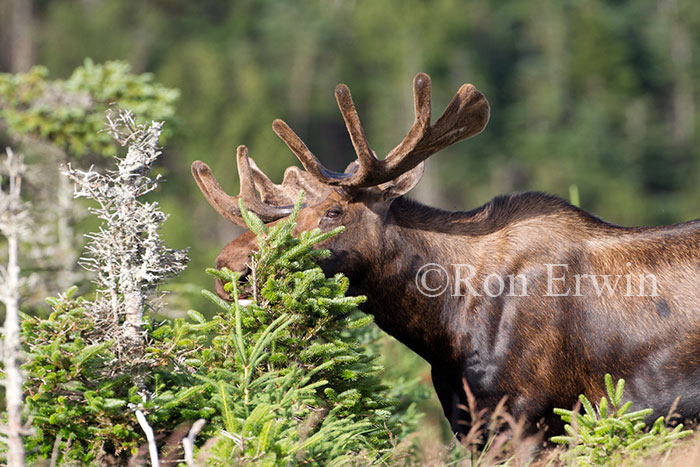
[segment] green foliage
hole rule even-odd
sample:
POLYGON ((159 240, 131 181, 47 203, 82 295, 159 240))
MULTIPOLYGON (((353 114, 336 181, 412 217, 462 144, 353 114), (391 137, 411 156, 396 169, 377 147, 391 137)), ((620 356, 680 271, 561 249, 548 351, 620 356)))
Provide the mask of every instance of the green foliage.
POLYGON ((174 103, 178 97, 179 91, 167 88, 153 81, 153 76, 149 73, 137 75, 130 72, 130 67, 126 62, 112 61, 96 65, 88 58, 82 66, 77 68, 67 80, 48 80, 48 69, 42 66, 36 66, 26 73, 10 74, 0 73, 0 116, 6 123, 10 133, 15 135, 37 137, 48 141, 72 155, 79 156, 89 153, 105 156, 116 156, 116 147, 110 135, 103 131, 105 111, 113 104, 129 109, 139 116, 139 123, 169 119, 174 116, 174 103))
POLYGON ((134 355, 130 367, 115 368, 112 341, 105 337, 92 312, 84 307, 85 300, 75 296, 75 287, 59 297, 47 299, 53 310, 47 319, 24 315, 22 323, 22 338, 30 358, 23 366, 27 379, 25 385, 26 405, 32 416, 36 434, 26 439, 30 461, 51 456, 57 437, 61 439, 56 448, 64 461, 93 462, 106 453, 116 456, 129 456, 144 443, 144 436, 134 414, 134 408, 140 408, 150 414, 150 422, 157 434, 170 432, 180 421, 209 417, 215 412, 196 391, 188 391, 187 376, 180 371, 177 363, 183 356, 174 333, 154 332, 152 324, 146 322, 145 329, 152 337, 150 344, 142 355, 134 355), (147 392, 140 391, 134 376, 145 369, 150 373, 147 392), (198 397, 198 402, 193 405, 191 399, 198 397))
MULTIPOLYGON (((48 300, 54 312, 46 319, 24 315, 22 334, 30 359, 23 367, 27 375, 26 398, 37 433, 27 440, 31 460, 49 457, 56 448, 63 462, 95 463, 108 456, 127 458, 146 442, 133 411, 141 409, 157 435, 169 435, 180 423, 203 418, 208 421, 200 440, 216 435, 203 454, 213 466, 244 462, 280 465, 303 463, 388 460, 410 449, 410 444, 397 449, 395 443, 415 429, 419 417, 412 403, 402 403, 383 382, 376 345, 365 342, 372 319, 356 311, 364 297, 345 297, 349 282, 341 274, 327 279, 314 260, 328 252, 314 249, 314 245, 339 232, 302 232, 297 239, 292 233, 300 203, 292 216, 270 228, 258 223, 260 251, 253 256, 253 273, 239 290, 239 275, 225 269, 208 271, 224 281, 234 300, 228 303, 209 291, 202 292, 219 310, 210 320, 192 309, 186 318, 157 324, 149 320, 143 325, 148 337, 144 352, 116 362, 115 347, 83 299, 75 296, 75 287, 63 295, 48 300), (254 301, 244 306, 237 301, 243 296, 254 301), (146 374, 146 382, 137 376, 146 374)), ((407 384, 395 391, 406 398, 416 384, 407 384)))
POLYGON ((382 371, 375 346, 360 346, 360 339, 367 334, 371 318, 357 313, 357 306, 365 297, 345 297, 349 281, 340 274, 327 279, 316 263, 316 258, 326 255, 327 251, 314 249, 314 245, 343 230, 302 232, 298 238, 292 234, 301 199, 292 215, 269 229, 241 206, 250 227, 258 233, 259 249, 251 260, 252 272, 239 290, 239 274, 226 270, 208 270, 211 274, 222 280, 233 301, 229 304, 210 292, 203 292, 221 310, 216 318, 224 327, 212 341, 212 357, 235 356, 220 362, 203 362, 209 369, 202 379, 221 415, 225 432, 211 452, 211 462, 222 465, 245 462, 284 465, 291 463, 342 463, 351 459, 368 461, 388 458, 397 455, 391 436, 401 437, 414 429, 419 416, 410 408, 398 419, 395 407, 398 402, 381 380, 382 371), (238 301, 242 297, 253 301, 242 307, 238 301))
POLYGON ((623 403, 624 380, 620 379, 614 387, 611 375, 605 374, 607 397, 603 397, 596 410, 584 394, 578 396, 585 413, 558 408, 553 411, 566 423, 565 428, 568 435, 552 437, 552 442, 569 445, 569 449, 563 455, 564 460, 580 465, 619 465, 623 460, 628 461, 648 455, 666 451, 673 447, 675 441, 691 434, 690 430, 683 430, 682 423, 671 429, 665 424, 665 417, 659 416, 648 429, 646 420, 652 413, 653 409, 646 409, 633 412, 629 412, 632 402, 623 403))

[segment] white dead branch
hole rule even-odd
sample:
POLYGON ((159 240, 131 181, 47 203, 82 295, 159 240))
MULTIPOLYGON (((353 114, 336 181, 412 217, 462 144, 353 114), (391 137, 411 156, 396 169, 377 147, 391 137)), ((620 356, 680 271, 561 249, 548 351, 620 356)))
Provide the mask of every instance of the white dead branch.
POLYGON ((0 190, 0 232, 7 238, 8 252, 8 263, 6 267, 0 266, 0 300, 5 304, 6 314, 4 327, 3 358, 5 373, 6 400, 8 421, 7 426, 7 465, 11 467, 25 466, 25 454, 22 435, 25 431, 22 421, 22 388, 23 380, 20 368, 21 345, 20 340, 19 305, 20 300, 19 291, 21 285, 20 268, 18 259, 19 239, 26 232, 29 220, 26 206, 21 199, 21 185, 24 166, 20 156, 13 154, 11 149, 7 147, 4 168, 9 180, 7 192, 0 190))
POLYGON ((108 132, 123 146, 128 146, 126 157, 117 158, 117 169, 99 173, 91 168, 87 171, 75 169, 69 165, 64 172, 75 184, 75 198, 83 197, 95 201, 98 206, 90 210, 103 221, 98 232, 87 235, 89 241, 85 254, 80 261, 82 266, 95 273, 98 292, 90 307, 115 341, 119 358, 138 353, 145 343, 142 328, 144 309, 156 306, 151 296, 156 287, 166 278, 177 275, 185 268, 188 260, 186 250, 174 250, 166 247, 159 234, 160 226, 167 218, 156 202, 143 202, 139 198, 157 188, 160 177, 151 178, 149 174, 155 161, 161 153, 158 143, 163 123, 153 122, 147 125, 137 125, 129 111, 119 110, 108 116, 108 132))

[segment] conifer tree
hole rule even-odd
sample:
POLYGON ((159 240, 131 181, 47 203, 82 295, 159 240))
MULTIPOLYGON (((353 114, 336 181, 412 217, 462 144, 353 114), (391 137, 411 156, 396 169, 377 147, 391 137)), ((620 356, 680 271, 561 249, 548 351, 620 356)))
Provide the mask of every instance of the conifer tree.
POLYGON ((291 217, 268 228, 241 204, 241 210, 249 226, 258 236, 259 248, 251 260, 252 272, 243 284, 239 284, 239 274, 226 270, 208 270, 211 274, 223 280, 232 300, 228 303, 209 291, 203 293, 221 310, 217 316, 221 326, 213 340, 203 381, 221 415, 224 428, 215 445, 201 453, 216 465, 228 465, 232 462, 261 462, 265 464, 286 465, 293 462, 318 463, 386 460, 403 452, 392 444, 392 437, 412 431, 419 419, 412 405, 399 416, 395 408, 398 403, 381 379, 383 369, 379 362, 376 348, 359 344, 373 318, 358 312, 357 307, 366 297, 347 297, 348 279, 340 273, 328 279, 315 260, 328 254, 328 250, 316 250, 313 246, 342 231, 342 227, 325 233, 315 230, 294 236, 295 220, 301 205, 301 196, 291 217))

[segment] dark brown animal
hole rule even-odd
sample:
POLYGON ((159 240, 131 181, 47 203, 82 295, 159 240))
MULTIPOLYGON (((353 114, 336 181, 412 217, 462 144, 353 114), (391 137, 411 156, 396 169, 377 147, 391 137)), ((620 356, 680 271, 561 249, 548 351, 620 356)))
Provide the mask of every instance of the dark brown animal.
MULTIPOLYGON (((497 197, 482 207, 466 212, 449 212, 423 205, 402 196, 419 182, 425 159, 446 146, 481 132, 490 115, 487 100, 471 85, 463 85, 436 124, 430 125, 430 79, 422 73, 414 79, 415 122, 405 139, 382 160, 376 158, 367 141, 346 85, 336 87, 336 96, 358 158, 343 174, 328 171, 284 122, 275 120, 273 128, 300 160, 306 171, 290 166, 281 185, 274 185, 248 157, 246 147, 237 148, 242 196, 250 209, 268 223, 287 216, 300 188, 307 191, 306 205, 298 217, 298 229, 330 229, 343 224, 347 230, 323 244, 333 255, 320 263, 327 273, 343 272, 349 277, 354 291, 368 296, 365 310, 375 316, 377 324, 432 364, 432 381, 454 432, 464 432, 466 415, 458 406, 466 403, 462 379, 467 381, 480 407, 494 408, 505 395, 512 415, 525 418, 531 430, 543 419, 551 433, 561 430, 552 409, 573 406, 581 392, 596 400, 604 395, 604 374, 626 379, 626 398, 639 408, 653 407, 655 416, 664 415, 680 395, 677 411, 686 418, 700 413, 700 220, 666 227, 622 227, 609 224, 555 197, 536 192, 497 197)), ((192 173, 209 203, 224 217, 243 227, 236 199, 224 193, 205 164, 193 162, 192 173)), ((220 252, 215 265, 246 273, 250 253, 256 244, 250 231, 233 240, 220 252)), ((224 298, 229 298, 219 282, 216 291, 224 298)))

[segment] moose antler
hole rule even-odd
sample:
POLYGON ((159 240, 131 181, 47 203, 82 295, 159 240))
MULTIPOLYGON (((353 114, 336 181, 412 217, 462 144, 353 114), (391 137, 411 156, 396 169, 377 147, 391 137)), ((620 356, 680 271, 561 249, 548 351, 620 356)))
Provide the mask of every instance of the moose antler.
POLYGON ((307 171, 324 184, 353 188, 376 186, 396 179, 417 166, 433 154, 450 145, 481 132, 489 120, 489 104, 483 95, 471 84, 462 85, 455 96, 435 124, 430 126, 431 114, 431 81, 428 75, 421 73, 414 78, 414 96, 415 118, 414 124, 402 142, 391 151, 384 160, 379 160, 370 147, 358 116, 348 87, 343 84, 337 86, 335 92, 336 98, 358 158, 356 170, 343 173, 332 172, 325 167, 286 123, 280 119, 273 121, 273 129, 295 154, 307 171))
POLYGON ((248 149, 244 146, 238 146, 237 151, 237 162, 240 184, 239 196, 233 197, 227 194, 221 187, 206 164, 200 161, 193 162, 191 168, 192 173, 202 193, 214 209, 221 215, 232 222, 243 227, 247 227, 241 215, 237 199, 242 198, 246 204, 246 208, 253 212, 264 222, 270 222, 289 215, 292 211, 289 193, 286 187, 273 184, 269 179, 248 156, 248 149), (285 202, 286 206, 277 206, 267 203, 272 200, 285 202), (260 186, 263 199, 258 198, 256 191, 256 180, 260 186))
POLYGON ((421 73, 414 78, 415 121, 404 140, 390 152, 384 160, 379 160, 370 147, 358 116, 348 87, 342 83, 336 87, 335 94, 358 159, 349 165, 344 173, 333 172, 325 168, 289 126, 281 120, 274 120, 273 129, 295 154, 307 171, 294 167, 287 168, 282 185, 276 185, 262 172, 248 155, 246 146, 239 146, 237 150, 237 160, 240 183, 240 194, 235 197, 226 194, 214 177, 206 164, 196 160, 192 165, 192 173, 201 191, 217 212, 235 224, 246 227, 238 205, 239 197, 244 200, 247 208, 258 216, 264 222, 270 222, 289 215, 300 189, 306 190, 305 204, 311 205, 316 204, 326 198, 335 185, 350 190, 365 187, 378 186, 382 190, 395 186, 409 187, 398 191, 405 192, 419 180, 422 173, 422 167, 415 169, 430 156, 445 147, 477 134, 483 130, 489 118, 489 105, 483 95, 470 84, 463 85, 434 125, 430 125, 431 115, 431 83, 428 75, 421 73))

